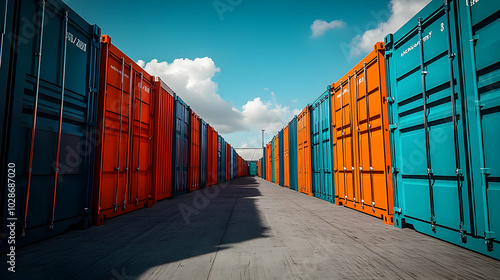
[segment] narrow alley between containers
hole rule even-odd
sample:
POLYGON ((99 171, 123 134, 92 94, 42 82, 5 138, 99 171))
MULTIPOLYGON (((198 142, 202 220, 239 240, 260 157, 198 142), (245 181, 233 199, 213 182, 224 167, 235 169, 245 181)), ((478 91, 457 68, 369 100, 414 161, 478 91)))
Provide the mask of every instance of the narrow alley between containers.
MULTIPOLYGON (((111 219, 102 225, 85 230, 77 230, 18 249, 16 279, 345 279, 404 278, 441 279, 500 279, 500 268, 496 260, 419 233, 411 229, 401 229, 385 224, 371 216, 312 197, 276 185, 256 177, 244 177, 167 200, 160 201, 156 206, 111 219)), ((7 257, 2 254, 0 261, 5 262, 7 257)))

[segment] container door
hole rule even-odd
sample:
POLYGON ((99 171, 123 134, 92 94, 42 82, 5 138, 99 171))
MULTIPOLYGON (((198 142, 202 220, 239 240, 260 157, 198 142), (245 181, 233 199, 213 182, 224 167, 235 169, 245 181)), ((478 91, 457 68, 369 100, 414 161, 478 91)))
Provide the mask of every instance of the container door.
POLYGON ((321 164, 322 160, 321 141, 320 125, 319 123, 321 120, 319 103, 317 100, 311 107, 311 140, 312 174, 312 180, 313 192, 314 196, 323 199, 324 187, 322 180, 322 168, 321 164))
POLYGON ((331 127, 331 109, 330 94, 328 90, 323 96, 322 102, 320 104, 320 117, 321 117, 319 125, 320 125, 321 141, 320 145, 322 153, 322 160, 321 164, 322 168, 322 181, 324 185, 323 190, 323 199, 328 201, 333 202, 333 171, 332 164, 333 166, 332 155, 332 145, 331 138, 332 140, 331 127))
MULTIPOLYGON (((472 182, 474 196, 475 228, 475 233, 486 238, 488 249, 493 250, 493 242, 498 245, 500 230, 500 174, 500 146, 498 142, 498 125, 500 121, 500 53, 498 49, 500 45, 500 39, 498 35, 500 31, 500 2, 492 0, 484 0, 480 1, 460 1, 461 18, 460 22, 464 25, 462 42, 465 50, 463 54, 465 71, 466 81, 471 82, 467 86, 467 107, 468 107, 472 182)), ((494 251, 500 250, 497 246, 494 251)))
POLYGON ((394 203, 398 213, 395 226, 404 226, 405 221, 412 224, 417 230, 432 235, 442 236, 450 229, 455 231, 456 237, 451 242, 461 239, 458 231, 462 233, 462 242, 467 242, 465 233, 471 231, 469 211, 468 190, 470 188, 467 177, 464 146, 463 95, 457 60, 452 58, 452 54, 457 52, 457 31, 454 24, 449 24, 455 20, 454 7, 447 11, 439 0, 431 3, 419 14, 421 18, 415 17, 402 29, 392 36, 386 37, 386 45, 391 54, 387 58, 392 101, 390 108, 394 130, 392 132, 394 148, 397 198, 394 203))

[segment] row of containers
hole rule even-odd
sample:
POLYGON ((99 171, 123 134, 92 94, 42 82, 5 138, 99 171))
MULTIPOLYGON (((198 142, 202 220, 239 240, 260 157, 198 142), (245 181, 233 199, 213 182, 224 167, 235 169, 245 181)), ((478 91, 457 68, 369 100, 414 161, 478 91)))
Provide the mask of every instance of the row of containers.
POLYGON ((43 1, 11 1, 0 7, 4 22, 0 54, 0 73, 1 175, 2 188, 1 197, 2 236, 1 251, 5 250, 11 242, 7 242, 7 236, 17 237, 15 245, 23 245, 61 233, 70 228, 102 224, 106 219, 145 207, 150 207, 162 199, 214 185, 248 174, 248 165, 212 126, 202 119, 160 79, 149 74, 114 45, 109 36, 101 36, 100 27, 88 23, 60 0, 43 1))
POLYGON ((500 2, 492 0, 470 1, 438 1, 430 3, 398 31, 385 37, 384 42, 375 43, 373 51, 309 105, 266 145, 263 158, 258 161, 259 176, 282 186, 372 215, 398 227, 408 227, 500 260, 500 150, 498 125, 500 121, 500 39, 500 2))

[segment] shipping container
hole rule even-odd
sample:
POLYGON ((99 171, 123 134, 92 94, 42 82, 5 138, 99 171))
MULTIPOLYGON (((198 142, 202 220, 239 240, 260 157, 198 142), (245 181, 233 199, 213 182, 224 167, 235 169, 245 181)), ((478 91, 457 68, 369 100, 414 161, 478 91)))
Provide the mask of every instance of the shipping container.
POLYGON ((189 157, 189 191, 193 191, 199 189, 200 173, 200 136, 201 118, 192 110, 190 110, 190 139, 189 144, 190 148, 189 157))
POLYGON ((332 132, 331 127, 332 119, 331 115, 330 88, 330 86, 311 106, 311 142, 312 164, 312 178, 313 194, 314 196, 330 202, 334 202, 333 162, 332 139, 332 132))
POLYGON ((332 105, 335 116, 332 120, 333 129, 335 134, 333 144, 335 152, 335 200, 336 204, 343 205, 380 218, 387 224, 394 224, 394 212, 391 161, 389 139, 389 125, 387 109, 387 97, 384 56, 385 52, 383 43, 376 43, 373 51, 363 59, 341 79, 336 83, 332 84, 332 105))
MULTIPOLYGON (((99 54, 100 28, 87 22, 61 1, 50 0, 44 1, 6 1, 1 5, 2 27, 9 33, 2 36, 0 48, 0 103, 1 177, 3 190, 0 214, 3 222, 9 218, 10 205, 8 180, 15 179, 16 206, 15 210, 17 238, 15 246, 22 246, 63 232, 72 227, 89 227, 91 222, 91 204, 93 183, 94 153, 99 73, 99 54)), ((1 228, 2 241, 0 251, 6 250, 9 232, 6 221, 1 228)))
POLYGON ((298 172, 298 191, 312 196, 311 152, 311 145, 310 136, 311 138, 310 127, 311 124, 310 119, 310 105, 307 105, 301 112, 297 117, 297 152, 298 172))
POLYGON ((231 148, 230 144, 226 142, 226 156, 225 160, 226 168, 225 180, 227 181, 231 180, 231 173, 232 169, 231 162, 232 161, 231 148))
POLYGON ((221 183, 226 181, 226 143, 223 137, 219 135, 218 138, 218 173, 218 178, 217 183, 221 183))
POLYGON ((262 159, 259 159, 257 162, 257 175, 258 177, 262 177, 262 167, 261 165, 262 159))
POLYGON ((468 117, 468 130, 470 137, 467 141, 471 148, 469 152, 471 171, 471 182, 474 194, 473 209, 476 218, 471 233, 478 236, 478 246, 483 250, 479 240, 484 237, 489 256, 490 255, 500 260, 499 236, 500 228, 500 179, 500 145, 498 145, 498 131, 497 126, 500 121, 500 55, 498 49, 500 45, 500 39, 498 35, 500 31, 500 1, 485 0, 481 1, 459 1, 461 31, 463 32, 461 40, 464 50, 463 58, 464 76, 468 78, 466 82, 466 109, 468 117))
POLYGON ((263 155, 260 161, 261 167, 261 172, 262 178, 267 180, 267 168, 266 163, 267 165, 266 156, 266 147, 265 145, 262 149, 263 151, 263 155))
POLYGON ((274 182, 277 184, 279 184, 280 172, 280 164, 279 160, 280 156, 279 143, 279 134, 275 136, 273 141, 274 143, 274 162, 273 160, 274 166, 274 182))
POLYGON ((283 130, 283 186, 289 188, 290 188, 290 165, 289 144, 289 126, 287 125, 283 130))
POLYGON ((231 150, 231 154, 230 158, 231 162, 231 179, 234 179, 236 176, 236 172, 235 172, 237 167, 237 163, 236 152, 235 152, 233 147, 231 147, 230 150, 231 150))
POLYGON ((99 99, 99 105, 97 123, 97 136, 100 141, 96 147, 96 160, 94 194, 94 224, 99 225, 106 219, 147 206, 152 206, 152 159, 152 101, 152 92, 154 79, 138 65, 112 44, 109 36, 103 35, 101 39, 101 61, 99 99))
POLYGON ((272 138, 271 145, 271 182, 276 183, 276 174, 278 166, 276 164, 276 149, 275 140, 276 136, 272 138))
POLYGON ((207 167, 208 186, 212 186, 217 184, 217 180, 218 180, 217 174, 218 150, 218 135, 217 131, 215 131, 213 127, 209 126, 208 129, 208 163, 207 167))
POLYGON ((298 153, 297 146, 298 148, 297 141, 297 117, 295 117, 288 123, 289 133, 288 137, 289 141, 289 155, 290 177, 290 189, 298 191, 298 166, 297 151, 298 153))
POLYGON ((172 163, 173 170, 172 171, 172 195, 178 195, 187 192, 189 189, 188 185, 189 183, 189 163, 190 141, 190 107, 177 95, 175 96, 174 111, 174 130, 175 134, 173 136, 174 139, 172 163))
POLYGON ((278 143, 279 153, 278 157, 279 156, 278 160, 279 164, 279 179, 278 181, 280 186, 284 186, 284 157, 283 153, 284 145, 284 141, 283 130, 281 130, 278 135, 279 139, 278 143))
POLYGON ((272 142, 271 142, 266 145, 266 159, 265 157, 266 164, 265 169, 266 167, 266 180, 270 182, 272 182, 272 173, 274 172, 273 169, 272 160, 273 162, 272 151, 272 142))
POLYGON ((208 125, 205 121, 201 120, 200 125, 200 160, 199 158, 200 166, 199 172, 200 174, 200 188, 204 188, 207 187, 207 176, 208 154, 208 125))
POLYGON ((155 82, 153 87, 154 105, 154 111, 153 152, 153 195, 152 199, 155 204, 159 200, 167 198, 171 196, 172 162, 172 152, 173 130, 173 115, 174 97, 175 93, 159 78, 155 76, 155 82))
POLYGON ((470 249, 500 260, 498 234, 500 227, 500 196, 499 179, 500 173, 498 135, 497 126, 500 120, 500 101, 498 90, 500 57, 498 51, 500 26, 498 1, 434 1, 429 4, 397 32, 385 37, 386 51, 392 55, 386 57, 392 131, 391 135, 395 197, 395 226, 402 227, 410 225, 418 231, 470 249))
POLYGON ((233 149, 235 148, 232 148, 233 156, 233 163, 234 161, 233 170, 233 177, 231 178, 235 178, 238 177, 237 168, 238 170, 238 156, 235 150, 233 149))
POLYGON ((249 167, 249 176, 260 176, 260 172, 259 170, 260 164, 259 162, 251 161, 247 163, 249 167))

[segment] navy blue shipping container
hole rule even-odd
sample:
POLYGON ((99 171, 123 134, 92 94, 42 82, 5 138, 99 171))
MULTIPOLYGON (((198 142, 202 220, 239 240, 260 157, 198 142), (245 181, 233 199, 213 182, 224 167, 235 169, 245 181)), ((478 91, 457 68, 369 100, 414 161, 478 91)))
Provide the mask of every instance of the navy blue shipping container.
POLYGON ((2 238, 0 251, 6 250, 8 243, 3 238, 15 231, 17 247, 65 232, 69 227, 90 227, 91 215, 96 115, 97 110, 100 28, 87 22, 60 0, 43 1, 4 1, 1 6, 2 26, 6 33, 0 44, 0 95, 1 181, 6 183, 1 193, 2 238), (7 228, 7 218, 17 218, 14 229, 7 228), (13 199, 9 199, 9 193, 15 194, 15 208, 13 199))
POLYGON ((237 170, 238 166, 237 165, 238 161, 237 158, 237 154, 233 147, 231 147, 232 157, 232 174, 231 178, 233 179, 237 177, 237 170))
POLYGON ((392 132, 391 136, 394 182, 395 210, 395 225, 401 228, 409 224, 418 231, 476 251, 500 260, 499 234, 500 230, 500 148, 498 144, 498 124, 500 120, 500 107, 499 86, 500 68, 499 37, 500 27, 499 14, 500 2, 493 0, 475 1, 433 1, 397 32, 386 37, 386 62, 392 132))
POLYGON ((327 89, 311 106, 311 140, 312 168, 313 194, 314 196, 333 203, 334 199, 333 164, 332 136, 331 125, 332 121, 331 114, 330 89, 327 89))
POLYGON ((279 179, 278 177, 279 184, 280 186, 284 186, 284 151, 283 146, 284 148, 284 143, 283 130, 282 130, 278 133, 279 137, 279 144, 278 142, 279 148, 279 179))
POLYGON ((172 174, 172 195, 178 195, 188 191, 188 181, 189 159, 189 155, 190 149, 189 145, 190 121, 190 108, 180 97, 176 95, 174 105, 174 128, 173 141, 172 174))
POLYGON ((202 120, 201 119, 200 126, 200 138, 201 136, 200 143, 200 166, 199 170, 200 178, 200 188, 203 188, 207 186, 207 170, 208 148, 208 126, 206 122, 202 120))
POLYGON ((219 135, 218 136, 218 158, 217 163, 218 173, 217 171, 218 176, 217 183, 221 183, 226 181, 226 162, 226 143, 223 137, 219 135))
POLYGON ((288 134, 289 132, 289 164, 290 172, 289 170, 290 182, 290 189, 298 191, 298 175, 297 152, 297 117, 295 116, 288 124, 289 129, 288 134))

